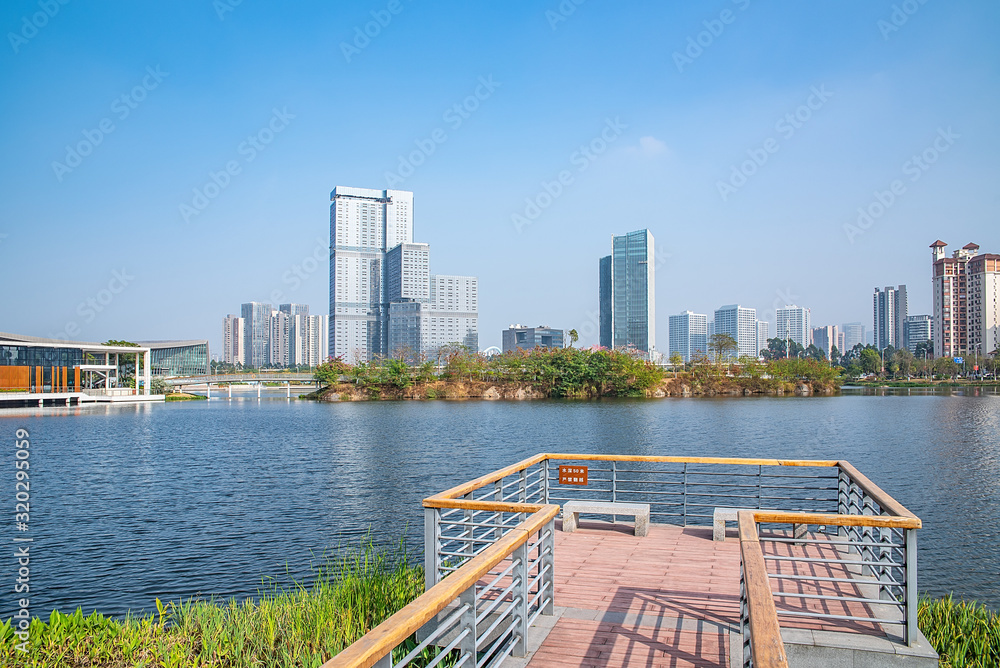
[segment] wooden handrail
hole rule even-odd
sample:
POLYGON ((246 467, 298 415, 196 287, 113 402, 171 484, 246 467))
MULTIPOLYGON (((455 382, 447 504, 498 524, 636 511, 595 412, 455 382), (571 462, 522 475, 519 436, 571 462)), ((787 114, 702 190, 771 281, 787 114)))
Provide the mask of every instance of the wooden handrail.
POLYGON ((841 515, 837 514, 782 511, 765 511, 755 510, 753 514, 757 523, 775 523, 802 524, 824 526, 853 526, 886 527, 905 529, 921 529, 921 520, 914 516, 870 515, 841 515))
POLYGON ((429 497, 425 501, 432 500, 453 499, 479 489, 487 485, 545 460, 549 455, 541 453, 504 468, 497 470, 475 479, 429 497))
POLYGON ((555 460, 628 461, 636 462, 689 463, 782 466, 817 467, 835 467, 840 463, 836 460, 789 460, 758 458, 689 457, 683 456, 624 455, 578 454, 560 454, 550 453, 543 456, 547 459, 555 460))
POLYGON ((347 648, 323 664, 322 668, 369 668, 429 621, 463 592, 475 584, 515 549, 523 544, 559 513, 559 505, 545 505, 486 549, 468 561, 446 578, 394 614, 347 648))
POLYGON ((883 511, 894 515, 917 518, 914 514, 879 487, 847 461, 840 461, 836 464, 845 472, 848 473, 861 488, 878 503, 883 511))
POLYGON ((753 663, 756 668, 787 668, 788 665, 765 563, 755 526, 756 522, 753 511, 740 511, 737 515, 740 533, 740 543, 745 593, 747 601, 753 663))

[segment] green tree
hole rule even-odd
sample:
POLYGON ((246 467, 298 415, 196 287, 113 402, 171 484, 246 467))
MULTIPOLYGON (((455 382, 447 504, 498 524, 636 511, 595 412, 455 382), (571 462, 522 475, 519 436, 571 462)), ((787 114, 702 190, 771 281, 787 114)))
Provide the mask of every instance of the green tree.
MULTIPOLYGON (((135 380, 135 370, 136 354, 124 353, 118 353, 118 364, 117 375, 119 387, 127 387, 133 384, 135 380)), ((141 347, 137 343, 121 340, 109 340, 101 345, 109 346, 132 347, 141 347)))
POLYGON ((767 340, 768 347, 760 351, 761 356, 767 361, 778 359, 782 359, 786 357, 786 341, 783 339, 775 338, 771 338, 767 340))
POLYGON ((352 368, 342 360, 342 356, 332 357, 317 366, 314 372, 314 378, 318 381, 328 386, 337 383, 343 375, 347 375, 352 368))
POLYGON ((831 348, 830 361, 832 365, 838 365, 840 362, 841 354, 838 348, 834 344, 831 348))
POLYGON ((738 351, 738 345, 731 335, 724 333, 718 333, 711 336, 709 342, 709 348, 713 353, 716 361, 719 365, 724 358, 732 356, 738 351))
POLYGON ((570 341, 570 347, 573 347, 579 339, 578 333, 576 329, 571 329, 568 333, 570 341))
POLYGON ((671 353, 669 360, 673 368, 675 379, 677 376, 677 367, 683 364, 683 357, 680 353, 675 351, 676 352, 671 353))
POLYGON ((812 359, 818 361, 822 361, 826 360, 826 355, 824 351, 820 349, 814 344, 810 344, 804 351, 804 357, 812 359))
POLYGON ((867 347, 860 352, 859 361, 862 372, 866 374, 875 374, 880 372, 881 368, 881 359, 878 352, 872 347, 867 347))

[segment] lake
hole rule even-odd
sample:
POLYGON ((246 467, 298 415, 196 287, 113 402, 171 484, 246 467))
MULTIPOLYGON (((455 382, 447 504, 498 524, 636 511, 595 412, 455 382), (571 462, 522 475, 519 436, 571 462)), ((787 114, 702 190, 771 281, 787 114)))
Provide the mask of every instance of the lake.
MULTIPOLYGON (((467 401, 320 403, 285 399, 283 389, 258 400, 255 395, 193 402, 0 411, 0 427, 12 461, 14 431, 24 427, 31 435, 31 613, 46 619, 51 608, 113 614, 154 609, 154 599, 175 600, 195 595, 253 596, 267 577, 280 583, 309 579, 311 565, 327 551, 356 544, 370 529, 381 544, 407 537, 419 562, 422 552, 422 498, 540 451, 848 460, 924 520, 919 535, 919 582, 921 591, 973 598, 1000 609, 1000 398, 994 389, 961 392, 845 390, 842 396, 507 402, 467 401)), ((16 562, 9 546, 1 560, 0 619, 12 615, 16 562)), ((14 496, 13 466, 7 466, 1 486, 14 496)), ((11 521, 2 531, 7 544, 18 535, 11 521)))

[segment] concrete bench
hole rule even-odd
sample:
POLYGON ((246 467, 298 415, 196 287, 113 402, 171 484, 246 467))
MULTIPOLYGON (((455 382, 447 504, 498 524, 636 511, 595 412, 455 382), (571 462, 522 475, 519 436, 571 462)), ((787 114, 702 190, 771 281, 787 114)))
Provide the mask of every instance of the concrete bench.
MULTIPOLYGON (((726 535, 726 521, 737 521, 739 512, 743 510, 766 510, 769 512, 780 512, 774 509, 733 508, 731 507, 715 507, 713 515, 713 541, 725 541, 726 535)), ((797 539, 804 537, 807 532, 807 525, 803 524, 793 524, 793 537, 797 539)))
POLYGON ((636 536, 647 536, 650 518, 650 508, 648 504, 579 500, 565 502, 562 515, 563 523, 562 528, 564 532, 572 532, 576 530, 579 520, 579 513, 585 513, 615 515, 631 515, 635 517, 635 527, 634 532, 636 536))

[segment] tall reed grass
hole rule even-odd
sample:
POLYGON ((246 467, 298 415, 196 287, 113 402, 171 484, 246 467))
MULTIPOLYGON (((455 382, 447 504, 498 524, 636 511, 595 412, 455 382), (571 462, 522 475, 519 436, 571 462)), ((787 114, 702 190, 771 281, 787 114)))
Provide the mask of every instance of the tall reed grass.
POLYGON ((16 648, 21 641, 8 619, 0 628, 0 665, 33 668, 220 667, 318 667, 423 592, 423 568, 411 564, 402 541, 395 549, 378 548, 368 537, 358 548, 343 553, 318 568, 311 586, 265 587, 254 600, 190 600, 166 604, 156 601, 157 614, 114 619, 95 613, 86 617, 80 609, 71 615, 53 611, 47 623, 39 619, 31 620, 27 654, 16 648))
POLYGON ((922 598, 918 605, 918 626, 939 655, 941 666, 945 668, 997 668, 1000 664, 1000 614, 989 610, 973 601, 956 601, 950 596, 938 599, 922 598))

